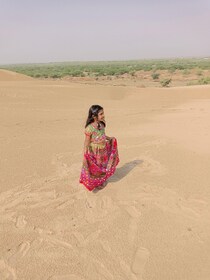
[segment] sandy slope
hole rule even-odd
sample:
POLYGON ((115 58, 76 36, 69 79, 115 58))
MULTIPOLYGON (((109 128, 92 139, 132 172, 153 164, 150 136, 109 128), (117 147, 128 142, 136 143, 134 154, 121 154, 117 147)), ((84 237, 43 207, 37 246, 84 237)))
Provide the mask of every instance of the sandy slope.
POLYGON ((99 280, 140 280, 208 280, 210 273, 210 172, 210 147, 210 86, 167 89, 138 89, 130 87, 90 86, 71 84, 67 82, 31 81, 14 82, 0 81, 0 123, 1 127, 0 142, 0 188, 0 279, 99 280), (84 135, 84 124, 89 106, 97 103, 104 106, 107 120, 107 135, 117 137, 121 162, 116 173, 110 180, 106 188, 97 192, 89 192, 78 182, 81 166, 84 135))
POLYGON ((14 72, 8 70, 2 69, 0 69, 0 81, 24 81, 33 80, 33 78, 25 75, 14 72))

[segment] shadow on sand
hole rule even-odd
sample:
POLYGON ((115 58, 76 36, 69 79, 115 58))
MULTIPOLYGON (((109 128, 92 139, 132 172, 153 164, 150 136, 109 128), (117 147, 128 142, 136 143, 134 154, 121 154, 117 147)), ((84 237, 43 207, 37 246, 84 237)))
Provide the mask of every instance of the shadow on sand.
POLYGON ((132 170, 138 165, 143 163, 143 160, 133 160, 133 161, 126 163, 121 167, 116 169, 116 171, 114 175, 108 179, 108 181, 103 187, 99 187, 93 190, 94 193, 96 193, 101 190, 105 188, 108 183, 120 181, 123 178, 132 170))
POLYGON ((116 170, 115 174, 111 177, 110 178, 108 181, 111 182, 115 182, 119 181, 123 178, 132 170, 138 165, 143 163, 143 160, 133 160, 133 161, 126 163, 121 167, 117 169, 116 170))

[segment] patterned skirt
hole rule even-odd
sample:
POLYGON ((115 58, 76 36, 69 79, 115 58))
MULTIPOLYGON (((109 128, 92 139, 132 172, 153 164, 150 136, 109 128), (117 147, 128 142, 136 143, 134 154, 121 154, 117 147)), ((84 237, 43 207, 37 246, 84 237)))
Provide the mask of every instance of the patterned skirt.
POLYGON ((112 138, 112 140, 108 140, 105 145, 96 144, 92 143, 89 147, 87 153, 84 154, 84 156, 82 168, 79 182, 81 183, 90 191, 103 184, 109 177, 113 175, 119 162, 119 158, 116 138, 112 138))

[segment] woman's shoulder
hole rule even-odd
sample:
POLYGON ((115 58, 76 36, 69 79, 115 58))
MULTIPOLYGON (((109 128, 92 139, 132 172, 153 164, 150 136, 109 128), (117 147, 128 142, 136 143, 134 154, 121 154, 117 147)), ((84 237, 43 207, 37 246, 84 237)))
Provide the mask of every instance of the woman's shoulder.
POLYGON ((88 124, 85 129, 85 134, 90 136, 92 134, 93 130, 93 128, 91 124, 88 124))

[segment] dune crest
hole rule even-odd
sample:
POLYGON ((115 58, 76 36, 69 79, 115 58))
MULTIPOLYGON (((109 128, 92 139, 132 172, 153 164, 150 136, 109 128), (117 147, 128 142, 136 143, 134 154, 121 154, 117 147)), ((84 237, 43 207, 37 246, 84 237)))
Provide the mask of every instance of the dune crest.
POLYGON ((33 80, 33 78, 26 75, 22 74, 7 70, 4 69, 0 69, 0 81, 22 81, 33 80))

